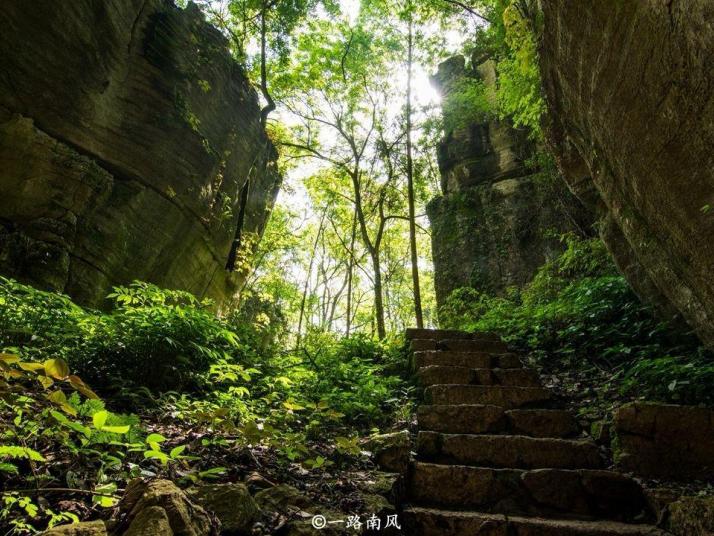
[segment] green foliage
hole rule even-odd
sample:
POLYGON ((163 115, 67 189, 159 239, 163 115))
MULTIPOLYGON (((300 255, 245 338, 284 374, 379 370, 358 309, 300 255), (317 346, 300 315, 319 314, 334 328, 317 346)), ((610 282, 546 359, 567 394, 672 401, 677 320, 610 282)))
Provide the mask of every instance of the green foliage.
POLYGON ((234 360, 240 353, 241 346, 237 335, 208 309, 210 303, 197 301, 190 293, 160 289, 153 285, 136 282, 126 287, 118 287, 109 295, 113 308, 108 314, 82 309, 63 296, 42 291, 2 278, 0 282, 0 296, 7 305, 0 312, 0 345, 18 348, 23 356, 39 361, 56 356, 64 359, 84 377, 98 386, 123 385, 145 386, 155 391, 199 386, 201 377, 213 365, 234 360))
POLYGON ((310 365, 310 372, 299 385, 303 395, 308 401, 326 403, 328 407, 342 415, 348 421, 366 426, 384 425, 387 417, 396 411, 398 405, 402 400, 397 395, 406 388, 405 382, 395 375, 389 373, 390 369, 394 373, 401 363, 403 372, 406 358, 402 353, 398 344, 382 343, 363 335, 339 339, 330 334, 315 334, 306 341, 305 355, 310 365))
POLYGON ((465 77, 458 80, 450 90, 448 98, 444 99, 442 106, 444 128, 447 132, 467 127, 474 124, 483 122, 492 113, 493 107, 487 89, 482 81, 477 79, 465 77))
MULTIPOLYGON (((99 507, 110 507, 116 503, 117 481, 122 484, 141 474, 158 474, 161 469, 150 460, 143 462, 140 453, 156 450, 155 445, 142 429, 136 416, 119 414, 107 410, 104 405, 80 378, 71 374, 64 360, 48 360, 43 363, 24 361, 10 354, 0 354, 0 422, 5 423, 0 433, 0 471, 3 475, 0 508, 0 525, 10 526, 10 534, 30 534, 43 527, 50 527, 60 522, 77 521, 77 516, 70 512, 54 512, 46 500, 37 500, 17 490, 40 488, 66 488, 89 492, 87 496, 99 507)), ((175 446, 168 455, 173 462, 182 459, 175 446)), ((144 458, 155 458, 144 454, 144 458)))
POLYGON ((623 387, 625 393, 636 395, 640 393, 642 386, 646 386, 649 396, 654 399, 675 402, 681 404, 701 404, 714 405, 714 360, 702 354, 691 356, 667 356, 641 360, 634 363, 624 376, 623 387))
POLYGON ((641 303, 622 276, 618 275, 599 239, 581 240, 573 236, 565 236, 566 248, 563 254, 544 265, 522 291, 512 290, 507 297, 494 297, 482 294, 473 289, 458 289, 447 300, 441 310, 442 323, 446 327, 499 333, 514 346, 530 354, 540 366, 550 371, 597 368, 615 372, 624 371, 622 385, 625 392, 658 400, 673 401, 710 402, 714 384, 714 361, 698 349, 698 343, 692 336, 680 334, 658 319, 651 307, 641 303))

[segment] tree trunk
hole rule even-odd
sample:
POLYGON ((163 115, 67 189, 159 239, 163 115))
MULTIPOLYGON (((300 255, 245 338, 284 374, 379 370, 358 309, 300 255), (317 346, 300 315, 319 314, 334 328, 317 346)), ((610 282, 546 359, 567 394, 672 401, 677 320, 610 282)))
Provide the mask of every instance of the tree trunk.
POLYGON ((413 57, 413 28, 412 15, 410 11, 408 27, 408 69, 406 115, 406 138, 407 160, 407 176, 410 244, 414 305, 416 324, 417 328, 423 328, 423 318, 420 289, 416 235, 415 208, 414 179, 413 152, 411 135, 412 127, 412 79, 413 57))
MULTIPOLYGON (((378 239, 373 243, 369 236, 369 234, 362 204, 362 199, 360 182, 359 177, 359 171, 357 168, 351 175, 353 185, 355 201, 355 212, 359 225, 362 238, 365 246, 372 260, 374 275, 374 293, 375 313, 377 328, 377 334, 379 339, 384 339, 386 336, 382 290, 381 268, 379 254, 379 250, 380 240, 378 239)), ((380 224, 384 225, 384 219, 380 224)))
POLYGON ((384 315, 383 294, 380 257, 378 251, 374 250, 370 252, 372 260, 374 275, 374 297, 375 313, 377 328, 377 334, 380 341, 386 337, 386 332, 384 315))
POLYGON ((267 105, 261 109, 261 125, 265 128, 269 114, 275 110, 276 106, 268 89, 267 80, 267 58, 266 54, 267 44, 267 23, 266 21, 268 8, 265 0, 263 0, 261 15, 261 92, 266 101, 267 105))
POLYGON ((304 317, 306 301, 307 296, 316 253, 320 237, 322 233, 325 218, 327 211, 327 206, 323 212, 317 234, 313 246, 310 259, 308 271, 304 285, 300 308, 297 334, 296 347, 300 346, 302 331, 302 326, 304 317))
POLYGON ((353 217, 351 230, 350 249, 349 253, 348 270, 347 295, 346 318, 346 325, 345 336, 349 338, 351 329, 352 301, 352 296, 353 274, 355 259, 354 250, 356 235, 356 227, 357 223, 356 214, 353 217))

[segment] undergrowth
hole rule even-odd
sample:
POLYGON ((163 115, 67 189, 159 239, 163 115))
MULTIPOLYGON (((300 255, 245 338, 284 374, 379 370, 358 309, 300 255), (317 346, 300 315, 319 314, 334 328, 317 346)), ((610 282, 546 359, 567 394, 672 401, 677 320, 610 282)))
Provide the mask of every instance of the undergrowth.
POLYGON ((404 340, 376 341, 360 334, 347 338, 316 332, 307 333, 299 349, 285 351, 266 315, 233 314, 221 319, 211 312, 210 303, 198 301, 188 293, 165 290, 142 282, 116 288, 109 297, 113 307, 107 312, 84 309, 62 295, 40 291, 9 279, 0 279, 0 520, 3 534, 31 534, 54 524, 102 516, 102 509, 113 505, 128 481, 136 476, 167 477, 185 486, 205 480, 235 481, 256 466, 280 479, 282 474, 320 474, 366 463, 363 438, 409 418, 412 388, 406 380, 404 340), (254 326, 246 319, 259 318, 254 326))
POLYGON ((540 268, 530 283, 523 290, 511 289, 506 297, 487 296, 469 288, 458 289, 452 293, 439 313, 443 326, 474 331, 492 331, 500 334, 515 347, 526 353, 547 373, 595 370, 599 373, 606 372, 624 397, 690 404, 714 404, 714 359, 699 344, 695 337, 660 319, 651 307, 641 302, 615 268, 602 242, 598 239, 583 240, 571 235, 563 236, 567 248, 563 253, 540 268))

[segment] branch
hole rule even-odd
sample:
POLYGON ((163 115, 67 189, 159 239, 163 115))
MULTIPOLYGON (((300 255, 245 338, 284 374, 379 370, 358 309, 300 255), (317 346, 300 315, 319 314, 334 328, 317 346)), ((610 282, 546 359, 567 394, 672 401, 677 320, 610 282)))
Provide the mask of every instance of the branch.
POLYGON ((463 9, 473 16, 480 19, 488 24, 492 24, 492 21, 476 11, 474 8, 458 0, 442 0, 447 3, 454 5, 463 9))

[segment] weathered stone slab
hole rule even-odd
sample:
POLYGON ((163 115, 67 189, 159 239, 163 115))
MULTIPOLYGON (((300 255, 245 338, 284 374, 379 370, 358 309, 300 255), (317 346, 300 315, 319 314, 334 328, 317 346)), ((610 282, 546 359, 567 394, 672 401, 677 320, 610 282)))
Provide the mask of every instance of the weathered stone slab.
POLYGON ((549 438, 534 438, 525 436, 509 435, 440 434, 436 432, 422 431, 418 433, 417 450, 420 460, 444 464, 446 463, 484 467, 533 469, 538 468, 587 469, 601 468, 603 464, 597 445, 589 440, 569 440, 549 438))
POLYGON ((473 368, 453 366, 445 366, 433 365, 419 369, 417 374, 418 380, 422 386, 441 384, 489 385, 499 385, 525 387, 537 387, 541 385, 540 379, 536 371, 522 368, 508 369, 473 368))
POLYGON ((606 521, 595 521, 531 518, 472 512, 464 512, 419 508, 408 508, 404 513, 404 523, 409 536, 443 536, 448 535, 469 536, 473 535, 486 536, 657 536, 665 536, 664 532, 651 525, 637 525, 606 521))
POLYGON ((440 465, 420 462, 414 465, 410 475, 409 493, 411 500, 420 505, 460 509, 467 508, 490 513, 542 516, 577 516, 589 518, 642 522, 653 519, 654 515, 640 486, 633 480, 615 472, 599 470, 538 469, 534 470, 497 469, 452 465, 440 465))
POLYGON ((491 386, 453 385, 434 385, 425 389, 424 397, 427 403, 439 405, 483 404, 500 406, 509 409, 530 406, 542 405, 553 399, 549 390, 538 388, 491 386))
POLYGON ((685 479, 707 479, 714 478, 714 410, 696 407, 635 402, 623 406, 616 411, 613 426, 616 449, 616 462, 621 469, 647 477, 685 479))
POLYGON ((567 437, 575 435, 579 432, 577 422, 570 413, 562 410, 549 410, 545 409, 523 410, 519 409, 506 411, 503 407, 491 405, 423 405, 418 408, 417 415, 419 429, 448 433, 461 433, 480 434, 507 433, 538 437, 567 437))
POLYGON ((517 355, 508 353, 498 354, 486 352, 470 352, 438 351, 432 348, 420 351, 415 351, 414 356, 415 361, 414 363, 417 370, 424 367, 437 365, 442 366, 451 366, 471 368, 499 368, 503 369, 512 368, 519 368, 523 366, 517 355))

